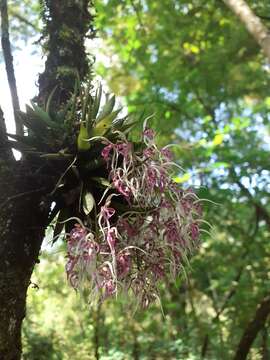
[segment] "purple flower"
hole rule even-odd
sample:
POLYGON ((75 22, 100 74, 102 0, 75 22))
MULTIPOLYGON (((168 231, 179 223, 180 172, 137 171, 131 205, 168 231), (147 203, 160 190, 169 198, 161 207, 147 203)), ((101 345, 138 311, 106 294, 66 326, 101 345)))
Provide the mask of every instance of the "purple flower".
POLYGON ((68 255, 68 260, 65 267, 68 277, 70 273, 71 274, 73 270, 77 263, 78 258, 71 255, 68 255))
POLYGON ((97 244, 92 241, 86 241, 85 243, 81 245, 81 250, 82 256, 84 261, 91 261, 96 255, 99 252, 99 248, 98 244, 97 244))
POLYGON ((131 143, 119 143, 121 144, 117 144, 116 148, 118 152, 122 155, 123 155, 124 158, 127 159, 129 154, 131 150, 131 143))
POLYGON ((151 269, 155 276, 155 277, 157 280, 163 277, 164 277, 165 273, 164 271, 164 267, 159 263, 156 263, 152 265, 151 269))
POLYGON ((197 223, 194 223, 190 224, 190 231, 192 240, 195 241, 198 239, 200 233, 199 231, 199 227, 197 223))
POLYGON ((117 228, 115 227, 113 227, 109 229, 107 233, 107 241, 109 245, 111 250, 114 250, 117 238, 117 228))
POLYGON ((122 180, 119 174, 116 174, 112 179, 113 184, 117 191, 121 194, 127 199, 129 199, 130 195, 131 195, 131 191, 128 186, 124 183, 123 178, 122 180))
POLYGON ((102 206, 100 211, 102 216, 106 221, 110 219, 115 213, 115 209, 110 207, 104 206, 102 206))
POLYGON ((105 282, 104 286, 105 290, 105 297, 106 297, 110 296, 116 292, 116 287, 115 282, 111 279, 106 281, 105 282))
POLYGON ((175 220, 169 219, 165 224, 165 235, 169 243, 174 243, 178 242, 180 237, 179 234, 179 230, 177 224, 175 220))
POLYGON ((156 186, 157 182, 157 174, 156 169, 153 169, 155 168, 149 166, 147 170, 147 184, 150 189, 152 189, 156 186))
POLYGON ((84 228, 79 224, 75 224, 75 226, 71 231, 69 235, 69 237, 70 241, 75 242, 82 240, 87 234, 87 230, 84 228))
POLYGON ((71 273, 68 279, 71 285, 74 289, 78 289, 79 285, 79 281, 78 274, 74 272, 72 273, 71 273))
POLYGON ((137 224, 131 225, 128 221, 127 219, 120 218, 117 225, 118 225, 119 229, 120 230, 126 232, 126 233, 128 237, 133 237, 137 235, 139 231, 139 226, 138 228, 137 224))
POLYGON ((160 207, 166 209, 170 209, 172 206, 171 202, 168 200, 164 198, 162 198, 160 203, 160 207))
POLYGON ((166 273, 175 277, 181 272, 186 258, 199 244, 201 207, 196 196, 191 189, 183 190, 172 180, 171 175, 174 171, 171 167, 172 153, 166 147, 159 150, 154 142, 155 131, 148 128, 144 130, 142 146, 135 146, 127 141, 125 135, 119 137, 115 131, 116 138, 115 143, 107 142, 101 153, 102 158, 106 160, 109 171, 108 179, 109 183, 102 196, 102 206, 97 200, 97 222, 92 214, 88 225, 92 231, 77 224, 68 236, 67 243, 68 248, 66 270, 69 283, 76 289, 84 288, 88 281, 91 295, 97 294, 98 300, 102 301, 124 289, 132 293, 139 299, 141 306, 146 306, 155 299, 158 284, 165 279, 166 273), (116 197, 117 208, 111 207, 111 200, 116 197))
POLYGON ((154 148, 152 147, 147 147, 147 148, 143 150, 143 154, 145 158, 151 158, 155 156, 156 152, 154 148))
POLYGON ((113 150, 113 146, 114 145, 110 144, 106 146, 105 146, 102 151, 101 154, 101 155, 104 159, 104 160, 108 162, 109 160, 110 155, 112 148, 113 150))
POLYGON ((160 152, 161 152, 162 156, 167 160, 171 161, 173 159, 173 155, 171 151, 167 148, 162 148, 160 152))
POLYGON ((131 257, 129 253, 127 252, 119 255, 118 254, 117 261, 117 274, 119 278, 122 278, 126 276, 129 272, 131 268, 131 257))
POLYGON ((188 215, 191 211, 193 207, 193 205, 190 199, 186 198, 185 198, 181 200, 181 204, 185 213, 185 215, 188 215))
POLYGON ((144 137, 150 140, 153 140, 155 136, 155 131, 152 129, 148 128, 144 130, 143 133, 144 137))

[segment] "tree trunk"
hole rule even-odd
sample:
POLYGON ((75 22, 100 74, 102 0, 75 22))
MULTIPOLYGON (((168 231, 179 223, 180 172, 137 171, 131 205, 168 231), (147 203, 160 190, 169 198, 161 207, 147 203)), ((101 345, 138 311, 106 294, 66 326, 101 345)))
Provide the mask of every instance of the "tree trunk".
POLYGON ((45 71, 39 77, 39 94, 38 99, 39 103, 44 104, 50 93, 56 88, 55 97, 59 102, 55 101, 56 104, 66 102, 74 88, 74 83, 78 76, 82 79, 89 73, 89 63, 86 54, 84 42, 86 36, 91 38, 95 35, 92 25, 93 18, 89 10, 93 5, 91 0, 81 0, 77 1, 71 0, 44 0, 43 11, 43 20, 46 25, 43 32, 44 48, 47 53, 47 58, 45 66, 45 71))
MULTIPOLYGON (((0 258, 0 360, 16 360, 21 358, 21 329, 26 307, 26 295, 35 263, 37 262, 48 219, 50 207, 50 202, 47 196, 54 187, 59 175, 52 170, 49 175, 45 165, 37 160, 25 159, 14 162, 5 134, 5 124, 0 110, 0 258)), ((45 25, 44 36, 46 40, 47 60, 44 73, 40 75, 39 82, 40 90, 38 101, 43 104, 52 90, 57 84, 56 94, 54 101, 59 106, 67 100, 74 85, 74 74, 78 73, 81 78, 89 72, 84 43, 86 34, 91 27, 92 18, 87 9, 92 4, 90 0, 44 0, 44 15, 45 25)))
POLYGON ((49 207, 41 204, 41 196, 46 194, 49 189, 44 186, 42 178, 40 182, 33 173, 33 168, 27 164, 21 163, 6 164, 2 162, 0 169, 0 189, 1 187, 0 199, 0 289, 0 360, 11 360, 20 359, 21 353, 21 329, 22 321, 25 315, 26 294, 34 265, 38 260, 38 256, 44 233, 49 207))
POLYGON ((261 19, 253 12, 247 3, 243 0, 223 0, 224 2, 235 14, 245 26, 250 33, 254 38, 258 44, 263 50, 267 58, 270 64, 270 35, 269 31, 266 26, 262 23, 261 19))

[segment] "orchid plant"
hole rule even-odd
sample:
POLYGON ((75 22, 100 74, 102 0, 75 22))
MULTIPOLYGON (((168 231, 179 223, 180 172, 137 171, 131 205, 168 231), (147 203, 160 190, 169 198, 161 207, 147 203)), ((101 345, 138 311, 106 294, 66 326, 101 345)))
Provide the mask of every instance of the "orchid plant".
POLYGON ((8 135, 13 139, 12 146, 24 153, 24 158, 35 157, 37 169, 41 169, 46 176, 56 180, 46 200, 54 204, 48 222, 54 224, 54 241, 64 230, 67 247, 66 271, 68 281, 75 290, 89 294, 90 301, 103 301, 120 293, 133 296, 144 309, 158 296, 158 286, 169 277, 174 279, 184 271, 184 267, 195 250, 199 247, 202 218, 201 202, 192 189, 182 189, 173 179, 177 166, 168 145, 160 149, 157 145, 155 131, 148 126, 149 119, 144 120, 140 141, 131 141, 129 135, 131 127, 140 122, 132 120, 128 117, 119 118, 120 110, 114 110, 115 98, 110 96, 101 109, 102 88, 98 87, 96 93, 92 95, 90 82, 85 86, 79 84, 69 103, 57 112, 50 107, 51 96, 44 109, 33 103, 20 117, 26 131, 25 136, 8 135))
POLYGON ((183 190, 172 180, 177 164, 172 161, 172 154, 168 147, 160 149, 156 146, 154 130, 149 128, 144 125, 140 146, 129 141, 123 132, 115 131, 116 139, 114 143, 105 137, 89 138, 89 143, 98 141, 104 144, 100 155, 105 160, 108 171, 108 183, 96 207, 98 210, 95 223, 88 227, 78 222, 67 237, 68 251, 66 269, 68 281, 74 289, 79 290, 87 287, 90 291, 90 298, 102 301, 108 297, 115 296, 120 292, 128 295, 133 294, 142 307, 147 307, 157 296, 159 283, 165 280, 167 275, 174 279, 180 274, 189 257, 199 245, 200 225, 202 213, 200 201, 191 189, 183 190))

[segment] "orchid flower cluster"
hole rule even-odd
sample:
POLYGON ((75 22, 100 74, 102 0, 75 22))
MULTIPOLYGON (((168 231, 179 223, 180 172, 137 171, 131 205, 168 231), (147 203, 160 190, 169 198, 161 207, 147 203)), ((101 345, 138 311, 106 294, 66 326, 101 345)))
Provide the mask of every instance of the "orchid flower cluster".
POLYGON ((167 277, 174 278, 182 272, 189 257, 199 245, 200 225, 202 214, 200 201, 191 189, 183 190, 173 180, 174 166, 178 166, 172 161, 172 154, 168 147, 159 149, 155 142, 155 132, 151 129, 145 128, 142 135, 142 146, 136 148, 136 144, 128 141, 123 133, 119 133, 118 140, 114 142, 102 137, 103 149, 100 156, 105 160, 109 175, 109 185, 104 192, 97 208, 96 226, 89 228, 79 222, 68 236, 67 241, 68 251, 66 269, 68 281, 77 291, 87 288, 91 299, 103 300, 119 293, 133 294, 142 307, 147 307, 158 295, 158 283, 166 281, 167 277))

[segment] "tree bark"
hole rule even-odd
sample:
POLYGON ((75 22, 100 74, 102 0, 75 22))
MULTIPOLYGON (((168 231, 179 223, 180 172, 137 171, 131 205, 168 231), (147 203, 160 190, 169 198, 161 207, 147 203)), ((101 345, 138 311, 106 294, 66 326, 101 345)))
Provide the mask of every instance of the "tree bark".
POLYGON ((8 139, 6 133, 6 127, 4 117, 4 115, 1 108, 0 109, 0 160, 6 161, 10 161, 14 160, 14 157, 10 148, 8 144, 8 139))
MULTIPOLYGON (((50 207, 50 201, 48 196, 60 175, 50 167, 50 173, 45 163, 28 157, 17 162, 1 153, 0 157, 0 360, 17 360, 21 358, 21 328, 23 319, 25 315, 27 289, 29 285, 33 269, 38 257, 47 224, 50 207)), ((58 92, 56 97, 58 106, 66 102, 74 85, 74 73, 79 73, 82 78, 88 71, 84 42, 87 30, 91 27, 91 17, 88 12, 88 6, 92 4, 90 0, 73 1, 69 0, 43 0, 46 13, 45 32, 47 36, 46 48, 47 52, 47 60, 45 70, 39 79, 40 93, 38 97, 39 102, 44 103, 48 95, 54 87, 58 84, 58 92), (72 33, 67 36, 62 36, 65 31, 72 33)), ((11 155, 5 133, 5 122, 0 111, 0 132, 1 148, 11 155)))
POLYGON ((262 22, 260 18, 255 14, 244 0, 223 0, 224 2, 242 22, 264 52, 267 58, 270 64, 270 33, 266 26, 262 22))
POLYGON ((41 198, 43 194, 45 196, 49 188, 44 186, 45 179, 38 179, 33 172, 35 170, 31 164, 21 163, 6 164, 1 161, 0 168, 0 202, 1 206, 0 211, 0 317, 0 360, 16 360, 21 358, 21 329, 22 321, 25 315, 26 294, 34 265, 38 260, 38 255, 44 234, 46 222, 49 210, 49 206, 42 206, 41 198))
POLYGON ((252 320, 251 319, 246 328, 238 345, 236 353, 233 360, 242 360, 246 359, 252 345, 258 334, 264 327, 268 317, 270 313, 270 294, 262 300, 258 306, 255 314, 252 320))
POLYGON ((86 36, 93 37, 95 33, 92 26, 93 18, 89 10, 93 5, 91 0, 81 0, 77 1, 71 0, 43 0, 43 19, 45 26, 43 33, 44 47, 47 54, 47 58, 45 66, 45 70, 39 77, 39 91, 38 102, 43 105, 50 94, 57 86, 54 99, 57 106, 66 101, 69 97, 74 88, 75 79, 79 76, 82 80, 89 72, 89 64, 86 54, 84 42, 86 36))

